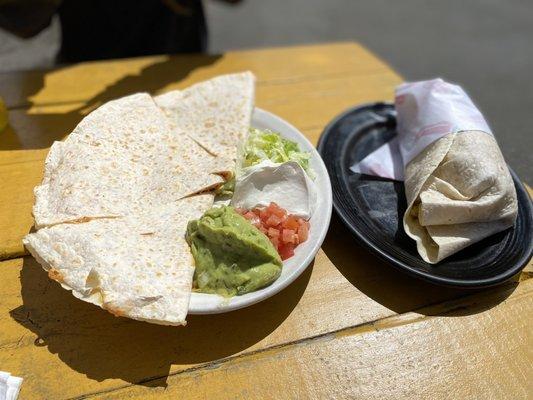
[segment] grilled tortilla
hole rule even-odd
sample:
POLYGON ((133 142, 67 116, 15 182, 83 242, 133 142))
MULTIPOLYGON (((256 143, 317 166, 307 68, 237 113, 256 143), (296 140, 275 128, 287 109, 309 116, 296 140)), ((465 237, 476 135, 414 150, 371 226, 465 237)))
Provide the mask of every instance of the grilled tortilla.
POLYGON ((416 241, 419 254, 426 262, 436 263, 468 246, 496 233, 513 226, 517 215, 517 200, 515 188, 507 166, 495 139, 492 135, 479 131, 466 131, 458 133, 452 133, 438 140, 426 148, 405 167, 405 188, 408 207, 403 220, 404 228, 408 235, 416 241))
POLYGON ((183 199, 133 216, 97 219, 84 223, 67 223, 41 229, 26 236, 24 243, 30 252, 48 273, 49 277, 59 282, 64 288, 72 291, 73 295, 83 300, 97 305, 116 315, 159 324, 172 325, 184 325, 188 307, 194 270, 194 261, 184 237, 188 221, 199 218, 213 203, 213 194, 204 194, 183 199))
POLYGON ((96 218, 134 214, 151 207, 157 207, 187 196, 221 185, 225 181, 219 174, 225 171, 223 166, 218 166, 219 161, 186 135, 175 135, 171 129, 167 119, 148 94, 140 93, 107 103, 91 113, 77 126, 64 142, 54 142, 46 159, 43 183, 34 190, 36 199, 33 211, 37 228, 64 222, 96 218))
POLYGON ((173 129, 179 133, 184 133, 188 135, 213 155, 227 159, 227 169, 234 170, 240 144, 242 144, 248 133, 252 113, 254 106, 255 76, 250 72, 234 74, 223 75, 194 85, 182 91, 172 91, 154 98, 156 103, 164 112, 171 122, 173 129))
POLYGON ((34 214, 37 231, 26 236, 24 244, 49 275, 80 299, 97 305, 116 315, 159 324, 184 325, 191 293, 194 261, 185 238, 187 222, 200 218, 213 204, 213 193, 202 193, 221 186, 234 170, 236 149, 247 134, 253 105, 253 75, 248 73, 220 78, 196 85, 197 89, 185 92, 183 98, 171 100, 173 104, 184 101, 188 106, 177 106, 184 114, 170 118, 157 106, 149 94, 139 93, 106 103, 84 118, 64 142, 54 142, 46 159, 43 182, 35 190, 34 214))

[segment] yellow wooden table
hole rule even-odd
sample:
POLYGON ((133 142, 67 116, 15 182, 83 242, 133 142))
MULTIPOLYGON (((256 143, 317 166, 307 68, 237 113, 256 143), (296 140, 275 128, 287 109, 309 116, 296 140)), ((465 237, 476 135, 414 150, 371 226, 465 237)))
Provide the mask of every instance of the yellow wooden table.
POLYGON ((24 252, 20 238, 32 229, 32 188, 40 182, 45 155, 52 141, 65 137, 87 112, 110 99, 143 90, 154 94, 181 87, 219 74, 250 69, 258 76, 257 105, 290 121, 316 143, 324 125, 343 110, 358 103, 392 99, 393 89, 402 79, 380 60, 355 43, 232 52, 219 56, 164 56, 80 64, 48 71, 0 74, 0 93, 10 109, 10 126, 0 137, 0 260, 0 324, 0 369, 24 378, 20 399, 106 398, 233 399, 329 399, 333 398, 398 399, 404 398, 523 399, 533 396, 532 344, 533 281, 531 264, 514 280, 496 288, 474 292, 440 288, 407 277, 376 259, 357 245, 335 216, 324 244, 314 262, 296 282, 273 298, 251 307, 223 315, 190 317, 186 328, 164 327, 116 317, 98 308, 78 300, 49 279, 36 262, 24 252))

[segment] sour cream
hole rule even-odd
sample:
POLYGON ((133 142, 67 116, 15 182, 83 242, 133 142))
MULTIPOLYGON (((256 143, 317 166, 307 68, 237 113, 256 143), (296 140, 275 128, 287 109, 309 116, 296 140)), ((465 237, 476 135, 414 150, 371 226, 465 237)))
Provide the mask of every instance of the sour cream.
POLYGON ((267 206, 273 201, 290 213, 305 219, 310 219, 316 205, 317 197, 315 186, 304 170, 297 162, 291 161, 279 164, 266 160, 254 166, 244 169, 241 175, 237 177, 231 205, 237 208, 248 209, 267 206))

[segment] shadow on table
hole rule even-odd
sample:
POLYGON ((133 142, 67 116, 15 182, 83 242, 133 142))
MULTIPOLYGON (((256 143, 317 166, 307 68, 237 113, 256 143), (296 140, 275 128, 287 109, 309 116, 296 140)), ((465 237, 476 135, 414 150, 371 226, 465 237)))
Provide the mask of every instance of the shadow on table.
MULTIPOLYGON (((222 315, 189 316, 187 328, 161 326, 115 317, 93 305, 80 301, 47 277, 41 267, 31 258, 25 258, 21 278, 23 305, 11 311, 12 318, 37 335, 36 346, 45 346, 73 369, 98 381, 113 378, 149 386, 164 386, 172 364, 184 365, 210 362, 238 353, 254 345, 270 334, 286 319, 298 302, 308 283, 313 265, 291 285, 281 293, 257 305, 222 315)), ((106 101, 140 91, 155 93, 170 83, 182 80, 193 70, 215 63, 221 56, 188 55, 170 57, 143 68, 138 74, 126 76, 109 86, 80 106, 74 103, 10 111, 10 127, 1 134, 0 150, 37 149, 49 147, 55 140, 60 140, 73 129, 86 114, 106 101), (55 112, 66 107, 75 107, 65 112, 55 112)), ((29 78, 21 83, 21 90, 28 97, 45 89, 46 72, 38 78, 29 78)), ((47 72, 60 74, 73 66, 47 72)))
POLYGON ((506 299, 515 290, 517 283, 511 282, 496 288, 472 290, 458 289, 439 286, 409 276, 382 261, 362 247, 334 213, 332 219, 328 234, 322 248, 328 257, 349 282, 366 295, 386 307, 399 314, 411 311, 426 315, 439 315, 454 316, 475 314, 491 308, 506 299), (458 302, 454 304, 455 300, 481 292, 485 293, 480 297, 481 301, 466 308, 458 302))
MULTIPOLYGON (((38 149, 50 147, 54 141, 62 139, 73 130, 76 125, 91 111, 107 101, 138 92, 148 92, 153 94, 167 85, 182 80, 193 70, 215 63, 222 56, 218 55, 193 55, 181 56, 168 56, 163 60, 147 66, 141 70, 138 74, 125 76, 103 90, 92 98, 86 101, 82 105, 70 104, 51 104, 45 107, 35 107, 27 109, 13 110, 9 112, 10 125, 2 133, 2 139, 0 143, 0 150, 38 149), (53 110, 69 110, 59 112, 53 110)), ((20 91, 29 97, 45 89, 45 79, 47 74, 60 74, 78 66, 74 65, 43 72, 41 75, 32 74, 26 79, 22 79, 20 91)))
POLYGON ((260 341, 272 332, 289 316, 304 292, 313 268, 313 264, 290 286, 268 300, 247 308, 219 315, 189 316, 187 327, 173 327, 157 325, 116 317, 97 307, 74 298, 70 293, 51 280, 33 258, 27 257, 24 261, 21 276, 22 295, 23 305, 9 312, 13 319, 37 335, 36 346, 45 346, 71 368, 98 381, 110 378, 118 378, 128 382, 150 386, 166 386, 166 378, 172 364, 184 365, 209 362, 233 355, 246 349, 260 341))

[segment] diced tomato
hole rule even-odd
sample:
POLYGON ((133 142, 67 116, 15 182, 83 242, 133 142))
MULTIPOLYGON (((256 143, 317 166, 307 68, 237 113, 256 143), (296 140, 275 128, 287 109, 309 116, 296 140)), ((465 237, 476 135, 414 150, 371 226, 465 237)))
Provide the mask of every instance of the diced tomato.
POLYGON ((309 222, 303 219, 304 218, 300 218, 299 217, 298 222, 300 225, 305 225, 309 231, 310 226, 309 222))
POLYGON ((287 215, 287 211, 277 205, 276 203, 272 202, 271 202, 267 208, 267 209, 270 213, 275 215, 279 217, 281 219, 287 215))
POLYGON ((282 234, 282 241, 285 243, 294 243, 295 230, 285 229, 283 229, 282 234))
POLYGON ((291 244, 281 244, 278 249, 278 251, 282 260, 285 260, 293 256, 294 254, 294 246, 291 244))
POLYGON ((252 224, 258 228, 262 225, 260 218, 252 212, 250 211, 248 211, 242 216, 251 222, 252 224))
POLYGON ((271 227, 269 227, 268 230, 268 236, 272 238, 275 237, 279 237, 280 235, 280 234, 279 230, 271 227))
POLYGON ((301 218, 288 214, 287 211, 272 201, 267 207, 260 208, 256 208, 249 210, 236 209, 236 210, 267 236, 280 255, 283 261, 294 255, 294 248, 308 239, 309 233, 309 222, 301 218))
POLYGON ((267 206, 267 210, 272 213, 281 208, 274 202, 269 202, 271 203, 267 206))
POLYGON ((273 214, 271 214, 266 221, 263 221, 267 226, 272 227, 278 226, 282 221, 281 220, 279 217, 273 214))
POLYGON ((298 233, 299 243, 302 243, 306 241, 309 233, 308 224, 301 224, 298 229, 298 233))
POLYGON ((251 221, 258 219, 258 218, 254 212, 249 211, 243 214, 242 214, 245 218, 251 221))
POLYGON ((295 248, 299 243, 300 245, 300 242, 299 237, 297 233, 294 233, 293 238, 293 243, 295 244, 295 248))
POLYGON ((265 208, 263 208, 259 210, 259 215, 262 221, 265 221, 270 217, 271 213, 265 208))
POLYGON ((296 230, 299 226, 298 220, 297 218, 293 216, 289 216, 283 223, 283 228, 294 230, 296 230))

